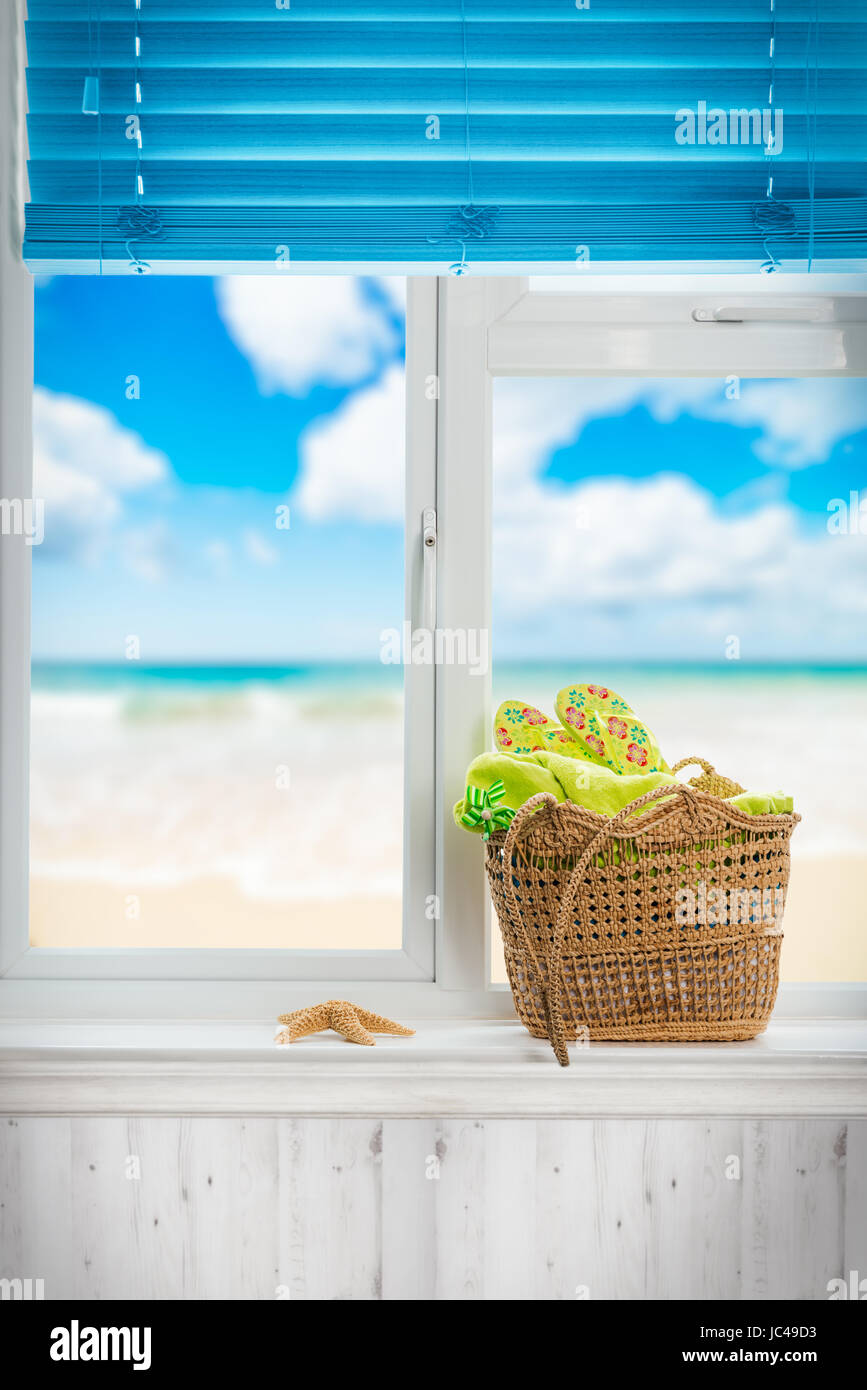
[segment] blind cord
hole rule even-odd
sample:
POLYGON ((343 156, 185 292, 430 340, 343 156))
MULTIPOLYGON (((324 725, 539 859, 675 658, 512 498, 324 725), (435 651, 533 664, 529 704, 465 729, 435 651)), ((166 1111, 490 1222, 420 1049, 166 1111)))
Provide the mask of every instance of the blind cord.
POLYGON ((455 239, 461 249, 461 260, 449 266, 449 273, 460 277, 468 272, 467 244, 472 239, 483 239, 492 234, 497 216, 500 210, 498 206, 477 207, 475 203, 472 155, 470 102, 470 72, 466 7, 466 0, 461 0, 461 33, 464 82, 464 107, 465 156, 467 179, 467 202, 456 210, 447 226, 444 238, 427 236, 429 244, 438 244, 445 239, 455 239))
POLYGON ((809 110, 807 119, 808 139, 808 186, 809 206, 808 273, 812 271, 815 241, 815 190, 819 71, 818 58, 820 27, 820 0, 814 0, 808 32, 808 55, 806 71, 809 110))
POLYGON ((139 25, 141 0, 133 0, 134 10, 134 97, 136 121, 135 136, 137 146, 134 173, 133 203, 118 209, 117 222, 118 229, 125 238, 125 248, 130 260, 129 268, 134 274, 141 275, 151 271, 151 265, 133 250, 133 241, 146 237, 159 237, 163 230, 161 214, 159 209, 146 206, 143 201, 145 191, 142 160, 143 140, 141 129, 142 86, 141 79, 141 35, 139 25))
POLYGON ((764 202, 753 203, 752 210, 754 224, 761 236, 765 259, 760 268, 763 273, 772 273, 780 270, 780 264, 770 244, 772 235, 775 239, 791 238, 796 233, 796 220, 794 210, 790 205, 779 200, 773 194, 773 167, 771 163, 773 156, 773 138, 776 133, 774 119, 774 106, 776 91, 776 0, 770 0, 770 21, 769 54, 770 69, 768 99, 769 112, 767 142, 765 148, 765 157, 767 161, 767 184, 764 202))

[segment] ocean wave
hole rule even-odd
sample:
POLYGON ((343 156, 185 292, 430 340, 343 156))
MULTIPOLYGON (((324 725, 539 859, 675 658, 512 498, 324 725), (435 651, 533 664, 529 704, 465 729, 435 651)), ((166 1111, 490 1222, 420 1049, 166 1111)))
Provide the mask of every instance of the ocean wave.
POLYGON ((113 720, 122 718, 124 707, 124 696, 119 692, 111 691, 72 692, 50 691, 33 691, 31 698, 31 719, 53 721, 62 720, 81 720, 91 723, 101 720, 113 720))
POLYGON ((246 684, 210 687, 153 684, 131 689, 91 690, 34 690, 31 699, 31 715, 34 720, 94 722, 119 719, 133 725, 164 723, 169 724, 236 720, 287 721, 300 720, 316 726, 338 720, 349 721, 399 720, 403 709, 402 693, 353 688, 316 694, 274 684, 246 684))

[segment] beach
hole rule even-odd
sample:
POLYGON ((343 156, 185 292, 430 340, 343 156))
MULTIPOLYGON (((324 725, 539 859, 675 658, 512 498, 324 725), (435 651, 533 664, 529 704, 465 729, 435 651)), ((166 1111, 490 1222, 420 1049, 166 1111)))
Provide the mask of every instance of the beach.
POLYGON ((36 675, 32 707, 31 850, 31 938, 34 945, 190 947, 401 947, 403 745, 401 681, 391 667, 362 673, 343 670, 147 672, 104 669, 36 675))
MULTIPOLYGON (((123 668, 54 667, 33 671, 31 812, 31 938, 35 946, 350 949, 400 948, 402 915, 403 757, 401 672, 389 667, 138 671, 123 668)), ((867 976, 867 800, 867 675, 863 670, 741 669, 594 667, 588 676, 624 694, 657 734, 669 760, 698 753, 751 789, 790 791, 803 820, 794 833, 781 974, 785 980, 853 981, 867 976)), ((575 676, 569 666, 502 663, 494 669, 494 700, 519 698, 553 714, 554 695, 575 676)), ((491 935, 492 979, 504 979, 499 941, 491 935)))

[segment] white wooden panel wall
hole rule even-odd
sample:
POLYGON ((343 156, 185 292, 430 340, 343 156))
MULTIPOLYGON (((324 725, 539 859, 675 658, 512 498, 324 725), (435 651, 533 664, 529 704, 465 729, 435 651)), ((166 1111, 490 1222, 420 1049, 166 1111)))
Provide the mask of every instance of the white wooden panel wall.
POLYGON ((84 1118, 27 1118, 0 1122, 0 1276, 45 1279, 45 1298, 126 1299, 619 1299, 827 1298, 827 1281, 855 1269, 867 1276, 867 1121, 601 1120, 84 1118))

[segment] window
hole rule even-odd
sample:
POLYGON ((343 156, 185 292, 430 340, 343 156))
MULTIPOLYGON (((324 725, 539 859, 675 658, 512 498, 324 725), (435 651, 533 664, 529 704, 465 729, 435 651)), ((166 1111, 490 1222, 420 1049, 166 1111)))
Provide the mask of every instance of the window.
MULTIPOLYGON (((434 431, 405 410, 405 282, 376 276, 319 278, 56 277, 36 282, 33 441, 32 534, 18 537, 23 574, 32 565, 29 949, 19 959, 24 973, 220 977, 430 979, 435 933, 433 668, 406 660, 405 623, 419 624, 423 593, 422 511, 435 504, 434 431), (411 475, 404 465, 408 424, 414 454, 411 475)), ((415 319, 435 350, 435 320, 415 319)))
MULTIPOLYGON (((784 981, 867 979, 861 888, 867 868, 867 820, 860 801, 867 778, 867 520, 853 499, 867 475, 867 382, 863 378, 741 379, 733 372, 724 377, 501 378, 495 382, 493 528, 493 704, 518 697, 552 715, 555 694, 572 680, 596 681, 623 694, 656 733, 669 762, 697 753, 750 789, 789 791, 803 820, 792 841, 793 867, 785 918, 784 981)), ((492 941, 493 977, 506 978, 497 934, 492 941)))
POLYGON ((31 943, 38 947, 257 947, 360 950, 402 948, 403 842, 403 667, 386 648, 383 633, 400 631, 404 612, 404 284, 400 280, 131 277, 54 277, 36 288, 35 491, 45 508, 45 534, 34 547, 31 805, 31 943))
MULTIPOLYGON (((859 163, 820 134, 800 68, 789 65, 802 140, 787 142, 775 207, 755 216, 770 170, 761 148, 724 155, 723 226, 704 155, 680 159, 672 121, 653 154, 634 165, 646 217, 630 228, 605 186, 574 216, 571 169, 603 166, 586 111, 561 110, 548 143, 559 157, 501 168, 494 155, 505 128, 476 107, 489 58, 526 137, 526 83, 483 14, 458 16, 443 29, 447 106, 403 111, 414 63, 436 28, 407 8, 393 68, 384 68, 366 19, 334 29, 335 53, 356 49, 383 87, 384 121, 361 143, 343 120, 336 146, 327 134, 348 98, 338 79, 310 120, 285 106, 285 76, 297 68, 296 38, 312 43, 309 20, 271 8, 269 25, 220 24, 204 56, 193 22, 172 14, 179 41, 198 56, 191 89, 160 15, 91 13, 85 5, 58 31, 54 6, 13 5, 2 27, 11 98, 0 117, 0 188, 11 235, 0 240, 0 490, 12 532, 0 546, 0 964, 22 1011, 252 1017, 368 982, 373 1006, 512 1016, 509 993, 491 986, 493 955, 480 846, 451 821, 468 762, 490 741, 492 705, 514 661, 620 660, 636 638, 623 603, 573 643, 560 626, 546 634, 534 609, 555 565, 550 503, 625 473, 587 457, 654 445, 658 457, 631 489, 673 471, 681 502, 704 489, 697 444, 681 435, 691 411, 718 441, 732 425, 699 414, 723 381, 739 379, 742 403, 787 386, 792 410, 826 377, 834 411, 849 408, 867 368, 867 282, 858 269, 859 163), (406 634, 433 626, 451 637, 445 659, 413 661, 406 634), (33 280, 17 256, 21 244, 31 267, 56 278, 37 282, 36 398, 32 393, 33 280), (249 112, 239 120, 235 36, 247 47, 249 112), (605 409, 579 429, 564 381, 605 409), (660 401, 679 384, 692 405, 662 418, 660 401), (533 456, 516 498, 507 472, 522 451, 533 456), (438 169, 434 206, 416 196, 432 158, 438 169), (519 269, 570 271, 557 279, 516 274, 510 253, 532 258, 519 269), (33 495, 31 404, 44 517, 33 495), (709 263, 732 275, 669 274, 709 263), (620 420, 646 433, 616 438, 620 420), (772 210, 781 235, 760 230, 772 210)), ((706 752, 669 724, 649 660, 683 661, 686 641, 720 664, 720 628, 742 640, 741 663, 723 667, 739 719, 751 639, 800 666, 860 660, 864 549, 851 529, 852 495, 860 519, 859 405, 823 461, 777 466, 795 490, 824 474, 849 507, 850 538, 816 537, 818 503, 764 586, 740 589, 726 552, 713 632, 674 616, 640 650, 634 691, 673 752, 706 752), (852 640, 840 626, 772 602, 772 585, 806 594, 811 565, 852 614, 852 640)), ((710 503, 714 517, 811 508, 755 470, 710 503)), ((840 855, 863 854, 857 803, 843 845, 837 792, 818 806, 840 855)), ((830 850, 813 839, 823 910, 843 922, 830 850)), ((861 766, 859 675, 822 707, 853 713, 852 771, 861 766)), ((601 576, 619 566, 636 590, 641 549, 602 545, 601 576)), ((586 23, 563 19, 576 70, 587 64, 586 23)), ((636 141, 607 134, 607 185, 636 141)), ((740 426, 741 446, 755 457, 767 423, 740 426)), ((638 25, 639 48, 666 47, 652 26, 638 25)), ((797 722, 801 692, 791 684, 784 719, 797 722)), ((814 399, 800 435, 827 419, 814 399)), ((613 66, 602 83, 628 84, 632 70, 613 66)), ((751 726, 744 734, 761 775, 761 745, 751 726)), ((861 969, 841 934, 836 960, 861 969)), ((604 16, 591 46, 612 47, 604 16)), ((701 692, 693 688, 697 730, 705 727, 701 692)), ((821 49, 837 61, 840 34, 821 49)))
MULTIPOLYGON (((519 695, 553 713, 553 695, 577 673, 609 682, 639 705, 673 757, 703 753, 736 778, 790 787, 805 821, 795 837, 784 969, 789 983, 863 980, 865 971, 858 890, 867 840, 857 796, 865 771, 865 543, 862 500, 867 416, 867 316, 862 283, 829 276, 783 284, 698 277, 627 286, 494 280, 444 287, 441 335, 444 449, 448 452, 442 564, 462 555, 450 613, 491 630, 493 676, 487 689, 468 675, 443 672, 441 698, 453 745, 443 755, 456 786, 462 766, 490 742, 492 715, 500 699, 519 695), (847 722, 845 786, 808 730, 816 708, 827 711, 828 728, 847 722), (473 468, 475 458, 492 455, 491 475, 473 468), (571 585, 583 580, 588 591, 576 598, 571 585), (683 684, 683 700, 674 699, 674 680, 683 684), (492 518, 480 535, 475 516, 492 518), (723 476, 709 481, 711 460, 723 476), (819 942, 814 923, 828 922, 819 942), (661 565, 656 549, 674 557, 661 565)), ((473 849, 453 839, 446 849, 447 879, 459 892, 446 897, 455 974, 503 980, 502 952, 494 929, 483 948, 472 932, 487 907, 473 849)))
MULTIPOLYGON (((370 469, 342 469, 343 453, 327 451, 330 433, 355 400, 373 396, 402 360, 401 317, 393 287, 372 280, 316 281, 319 301, 332 293, 365 305, 379 327, 350 352, 354 382, 286 389, 275 364, 280 332, 264 335, 263 361, 252 361, 250 337, 219 323, 246 376, 219 379, 219 403, 231 396, 230 435, 246 459, 229 459, 227 475, 123 495, 123 526, 185 516, 198 564, 212 563, 207 598, 186 570, 173 611, 157 631, 179 635, 177 646, 163 642, 153 666, 193 652, 211 665, 278 665, 281 675, 252 673, 262 723, 239 721, 237 684, 250 694, 250 670, 232 684, 221 672, 203 722, 201 695, 187 670, 166 690, 166 672, 150 672, 144 644, 133 674, 125 651, 106 677, 110 690, 79 689, 80 700, 127 701, 150 751, 133 769, 164 777, 155 751, 174 740, 190 783, 183 782, 186 806, 205 804, 198 776, 206 781, 212 729, 243 815, 238 828, 247 835, 246 797, 256 788, 232 749, 254 752, 270 777, 294 761, 282 753, 285 724, 272 715, 308 681, 327 728, 303 724, 298 745, 303 762, 317 737, 331 757, 331 712, 352 697, 356 672, 334 673, 333 704, 318 672, 286 675, 284 668, 314 664, 328 650, 345 664, 367 661, 366 754, 375 784, 356 806, 339 801, 347 819, 331 827, 329 894, 362 880, 374 899, 384 881, 397 882, 397 837, 403 836, 403 933, 346 940, 357 897, 329 918, 330 900, 324 893, 310 907, 327 933, 312 946, 289 909, 275 938, 262 931, 257 905, 251 915, 219 903, 229 936, 207 945, 207 909, 197 923, 177 920, 186 934, 177 945, 147 945, 144 910, 136 946, 53 944, 13 953, 8 975, 23 987, 36 975, 53 989, 40 994, 39 1007, 59 1012, 119 1009, 116 981, 147 1016, 186 1014, 191 1007, 242 1018, 309 1002, 318 980, 333 992, 359 989, 374 1005, 476 1016, 512 1017, 510 994, 499 982, 479 841, 454 829, 452 808, 470 759, 490 742, 492 698, 514 693, 548 702, 575 673, 619 681, 675 757, 702 752, 737 778, 786 780, 815 823, 835 837, 847 812, 815 749, 799 761, 797 784, 761 731, 763 715, 776 697, 775 717, 795 729, 818 687, 823 709, 852 718, 851 767, 863 767, 864 678, 818 668, 862 664, 863 550, 826 529, 830 496, 849 497, 864 459, 865 299, 820 281, 794 295, 759 289, 727 294, 721 281, 637 293, 535 291, 520 277, 410 280, 406 329, 406 509, 396 506, 394 491, 402 487, 393 471, 380 472, 377 439, 395 439, 404 398, 396 390, 380 436, 369 414, 352 419, 352 442, 360 458, 369 440, 370 469), (653 515, 654 528, 688 513, 711 518, 720 580, 712 585, 704 546, 681 547, 679 605, 636 627, 636 588, 653 542, 625 502, 671 488, 670 515, 653 515), (571 569, 557 570, 557 558, 587 540, 584 507, 600 496, 624 524, 596 541, 597 572, 607 585, 619 570, 627 585, 602 618, 591 604, 581 631, 569 627, 571 569), (303 561, 320 529, 350 519, 327 557, 337 579, 325 596, 305 586, 303 608, 284 609, 280 567, 250 535, 273 547, 287 541, 303 561), (275 487, 252 486, 272 428, 261 421, 299 412, 286 432, 287 454, 298 440, 301 464, 275 487), (707 723, 718 708, 691 665, 686 706, 673 705, 670 674, 657 663, 712 662, 736 728, 707 723), (451 653, 435 664, 406 662, 406 623, 451 634, 451 653), (248 586, 263 569, 274 584, 246 628, 233 615, 233 582, 248 586), (777 697, 749 671, 754 649, 803 669, 791 682, 780 672, 777 697), (739 583, 732 536, 741 546, 759 512, 757 545, 739 551, 746 574, 759 556, 761 584, 739 583), (378 722, 396 718, 403 681, 403 792, 398 787, 401 752, 378 722), (334 487, 300 490, 313 455, 326 461, 334 487), (380 660, 396 608, 402 651, 397 670, 380 660), (376 835, 379 858, 353 859, 370 827, 391 824, 391 837, 376 835), (728 481, 711 496, 704 459, 725 457, 728 481), (769 546, 762 527, 780 510, 794 527, 769 546), (172 511, 185 488, 203 487, 201 511, 172 511), (816 576, 809 624, 787 592, 808 595, 807 570, 816 576), (288 501, 291 527, 284 537, 263 525, 288 501), (436 546, 425 562, 422 510, 434 513, 436 546), (823 619, 822 586, 837 585, 833 623, 823 619), (702 602, 686 602, 690 565, 704 588, 702 602), (740 663, 719 650, 721 638, 739 637, 740 663), (210 633, 232 638, 209 650, 202 639, 210 633), (740 384, 740 397, 725 395, 729 377, 740 384), (64 994, 64 977, 77 977, 75 995, 64 994), (368 587, 365 563, 376 572, 376 587, 368 587), (226 613, 216 624, 209 598, 226 613)), ((32 555, 34 568, 34 853, 36 883, 66 805, 52 790, 78 758, 68 721, 41 717, 75 704, 45 657, 75 657, 79 663, 100 649, 73 636, 77 576, 36 546, 5 552, 20 578, 32 555), (62 642, 48 613, 70 614, 62 642)), ((802 826, 803 854, 792 879, 792 918, 815 912, 810 895, 841 883, 839 860, 864 854, 857 805, 848 819, 850 839, 824 842, 802 826)), ((104 360, 125 379, 141 375, 141 394, 112 413, 154 449, 168 456, 164 435, 145 435, 145 376, 109 355, 104 360)), ((863 965, 853 942, 846 889, 836 909, 840 930, 831 958, 836 982, 862 974, 863 965)), ((213 312, 233 283, 152 279, 145 295, 203 296, 213 312)), ((219 356, 214 318, 184 376, 216 400, 206 364, 219 356)), ((263 303, 279 295, 281 322, 306 283, 301 277, 251 282, 263 285, 263 303)), ((52 378, 41 346, 39 389, 75 395, 74 371, 61 359, 52 378)), ((91 597, 115 635, 141 637, 144 624, 120 619, 114 595, 91 597)), ((21 662, 25 635, 14 623, 0 630, 6 671, 21 662)), ((792 981, 829 978, 794 947, 786 966, 792 981)), ((297 371, 314 352, 323 326, 301 319, 297 371)), ((292 844, 283 867, 305 884, 316 866, 292 844)), ((100 811, 106 858, 126 827, 100 811)), ((19 921, 14 882, 0 876, 8 921, 19 921)), ((97 762, 83 769, 92 805, 100 807, 97 762)), ((62 302, 69 282, 59 280, 38 290, 48 304, 54 290, 62 302)), ((140 593, 156 595, 157 571, 139 577, 140 593)), ((97 282, 76 281, 78 294, 112 293, 97 282)), ((24 686, 6 704, 7 727, 24 686)))

